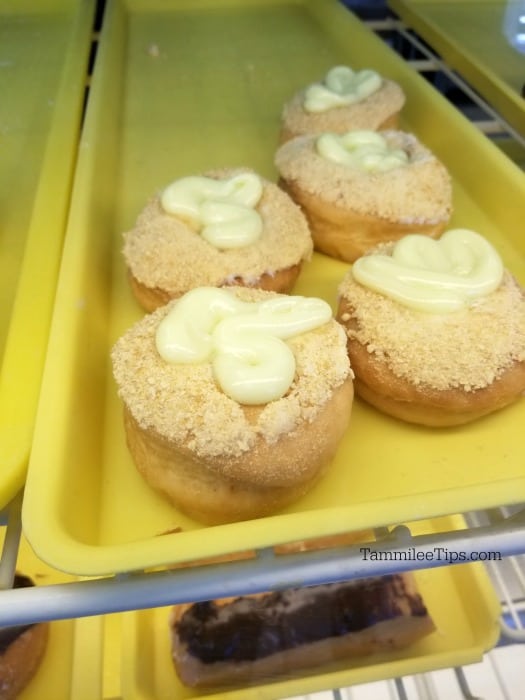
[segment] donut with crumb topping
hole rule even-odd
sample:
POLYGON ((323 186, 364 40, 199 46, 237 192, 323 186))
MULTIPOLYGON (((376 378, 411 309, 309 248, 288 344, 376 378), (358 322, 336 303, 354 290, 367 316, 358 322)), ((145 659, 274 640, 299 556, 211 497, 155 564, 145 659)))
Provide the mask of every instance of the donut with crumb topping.
MULTIPOLYGON (((163 197, 168 188, 152 197, 140 214, 133 228, 124 234, 123 253, 133 294, 144 310, 151 311, 193 288, 201 286, 228 286, 237 285, 260 288, 283 293, 290 292, 301 270, 303 262, 309 260, 312 250, 312 242, 307 223, 299 207, 277 186, 247 169, 223 169, 185 178, 189 183, 200 178, 222 183, 247 176, 261 182, 261 194, 253 209, 260 222, 260 235, 255 239, 239 245, 232 245, 231 240, 223 244, 211 242, 201 234, 200 225, 183 214, 183 209, 174 213, 166 210, 163 197)), ((217 225, 225 217, 231 214, 224 192, 219 191, 213 200, 204 204, 212 225, 217 225)), ((241 233, 243 225, 238 218, 233 223, 241 233)), ((188 206, 188 196, 201 196, 190 191, 183 206, 188 206)), ((202 195, 199 201, 195 201, 195 206, 201 206, 204 200, 202 195)))
POLYGON ((280 185, 302 209, 308 221, 316 250, 337 259, 351 262, 379 243, 394 240, 414 231, 434 237, 438 236, 446 226, 452 213, 452 191, 450 175, 444 165, 412 134, 399 131, 388 130, 380 132, 349 132, 341 136, 329 133, 297 137, 282 145, 276 152, 275 163, 280 176, 280 185), (336 150, 335 156, 343 155, 338 162, 327 155, 321 147, 331 141, 336 150), (383 154, 386 159, 375 165, 376 151, 383 154), (351 161, 352 153, 363 157, 361 161, 351 161), (392 153, 398 157, 399 163, 392 164, 392 153), (348 150, 350 140, 357 144, 348 150))
MULTIPOLYGON (((380 86, 362 99, 320 110, 311 110, 307 108, 306 95, 311 86, 301 89, 284 105, 281 116, 280 144, 298 136, 328 132, 343 133, 355 129, 383 130, 397 128, 400 114, 405 103, 405 94, 400 85, 389 79, 377 75, 380 86)), ((327 77, 337 71, 352 72, 345 66, 332 68, 327 77)))
MULTIPOLYGON (((175 506, 195 519, 207 523, 231 522, 267 515, 298 499, 314 485, 328 467, 348 426, 353 398, 353 378, 347 354, 344 329, 331 317, 317 327, 289 338, 285 342, 295 361, 291 385, 279 398, 260 403, 246 404, 227 394, 217 380, 211 361, 205 360, 195 363, 170 363, 159 354, 157 340, 159 327, 195 290, 179 300, 175 300, 143 318, 119 339, 112 350, 113 371, 124 408, 124 420, 128 446, 137 468, 151 486, 168 497, 175 506)), ((235 287, 227 290, 216 290, 242 302, 259 302, 271 299, 295 299, 262 290, 235 287)), ((206 315, 194 312, 193 317, 206 315)))
MULTIPOLYGON (((503 408, 516 401, 525 393, 525 293, 513 276, 505 270, 494 290, 457 309, 439 313, 411 307, 357 280, 357 270, 349 270, 339 287, 339 305, 337 317, 346 329, 348 350, 355 376, 355 390, 360 397, 384 413, 409 422, 438 427, 464 424, 503 408)), ((382 254, 391 255, 392 245, 381 249, 382 254)))

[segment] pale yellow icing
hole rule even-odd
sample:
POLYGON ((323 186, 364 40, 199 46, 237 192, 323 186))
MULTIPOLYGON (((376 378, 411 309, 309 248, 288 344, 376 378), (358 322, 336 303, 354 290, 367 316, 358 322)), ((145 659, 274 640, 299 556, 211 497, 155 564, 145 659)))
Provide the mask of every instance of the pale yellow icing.
POLYGON ((203 176, 190 176, 177 180, 166 187, 161 196, 161 206, 166 212, 182 219, 197 230, 206 241, 218 249, 228 249, 244 247, 252 244, 259 238, 263 227, 262 220, 255 208, 262 195, 263 185, 259 177, 253 173, 242 173, 221 180, 203 176))
POLYGON ((377 132, 366 130, 354 130, 344 134, 326 133, 320 135, 316 142, 316 151, 324 158, 346 166, 356 168, 368 172, 384 172, 407 165, 409 161, 406 151, 398 147, 390 145, 384 136, 377 132))
POLYGON ((215 378, 225 394, 239 403, 253 405, 266 403, 281 398, 292 385, 296 368, 294 354, 284 341, 327 323, 332 318, 331 307, 322 299, 280 295, 259 302, 242 301, 230 290, 207 287, 191 290, 178 301, 159 325, 156 334, 156 347, 162 358, 169 363, 194 363, 211 362, 215 378))
POLYGON ((443 234, 439 241, 420 234, 408 235, 395 244, 390 255, 372 254, 361 257, 353 265, 352 276, 361 284, 408 307, 426 312, 445 313, 464 309, 478 298, 485 296, 497 289, 503 279, 503 264, 497 252, 489 242, 476 232, 466 229, 452 229, 443 234))
POLYGON ((306 88, 304 99, 304 109, 308 112, 322 112, 337 107, 353 104, 364 99, 379 89, 382 83, 381 77, 373 70, 367 69, 356 72, 346 66, 334 66, 326 75, 323 81, 314 83, 306 88))

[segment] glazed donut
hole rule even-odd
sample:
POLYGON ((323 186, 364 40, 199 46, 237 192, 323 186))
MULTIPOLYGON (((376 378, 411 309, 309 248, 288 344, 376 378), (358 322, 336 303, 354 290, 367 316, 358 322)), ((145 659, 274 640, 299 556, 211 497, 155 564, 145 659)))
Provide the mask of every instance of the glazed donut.
POLYGON ((405 96, 401 87, 393 81, 382 77, 374 71, 367 69, 357 72, 346 66, 336 66, 328 72, 321 83, 314 83, 299 91, 284 105, 281 116, 280 144, 298 136, 331 132, 342 134, 355 129, 380 130, 397 128, 400 114, 405 102, 405 96))
MULTIPOLYGON (((49 629, 49 623, 38 623, 25 625, 0 628, 0 700, 14 700, 30 682, 39 667, 45 652, 47 645, 49 629)), ((30 578, 16 573, 13 587, 18 588, 33 586, 34 584, 30 578)))
POLYGON ((247 169, 225 169, 179 179, 172 183, 147 203, 132 229, 124 234, 123 253, 133 294, 144 310, 152 311, 195 287, 240 285, 287 293, 291 291, 305 261, 311 257, 312 242, 307 223, 299 208, 275 185, 247 169))
POLYGON ((452 191, 450 177, 446 169, 436 157, 411 134, 397 131, 356 131, 341 135, 326 133, 319 136, 306 136, 295 138, 279 148, 275 156, 275 163, 280 176, 280 185, 302 209, 308 221, 316 250, 343 261, 352 262, 378 243, 396 240, 409 233, 416 232, 436 237, 444 230, 452 212, 452 191))
POLYGON ((315 484, 329 465, 348 426, 353 396, 352 375, 346 351, 346 339, 342 327, 332 319, 331 309, 326 302, 234 286, 228 289, 198 288, 143 318, 117 342, 112 352, 114 374, 124 406, 125 428, 128 445, 138 470, 152 487, 166 495, 175 506, 199 521, 210 523, 228 522, 263 516, 298 499, 315 484), (182 355, 168 359, 166 350, 159 351, 160 342, 180 348, 188 339, 204 340, 204 352, 195 363, 182 355), (237 361, 244 351, 242 347, 229 348, 238 341, 248 342, 242 362, 237 361), (275 333, 287 340, 271 339, 268 347, 265 333, 275 333), (274 384, 274 374, 280 383, 282 366, 287 374, 282 383, 274 384), (257 328, 260 321, 266 330, 259 333, 257 328), (247 334, 238 324, 247 324, 247 334))
POLYGON ((435 628, 411 574, 405 573, 353 581, 290 589, 263 594, 174 606, 170 620, 172 655, 176 672, 184 684, 191 687, 237 686, 280 677, 297 677, 297 672, 326 665, 344 659, 403 648, 432 633, 435 628))
POLYGON ((347 330, 349 355, 355 375, 355 390, 360 397, 383 412, 409 422, 438 427, 464 424, 500 409, 518 400, 525 390, 525 298, 523 290, 510 273, 504 269, 496 251, 478 234, 469 230, 452 229, 437 242, 413 235, 362 258, 347 273, 339 288, 340 299, 337 317, 347 330), (379 284, 366 277, 370 270, 382 280, 379 284), (399 275, 389 292, 390 273, 399 275), (415 299, 402 299, 405 292, 408 297, 414 291, 415 299), (484 294, 474 296, 476 289, 484 294))

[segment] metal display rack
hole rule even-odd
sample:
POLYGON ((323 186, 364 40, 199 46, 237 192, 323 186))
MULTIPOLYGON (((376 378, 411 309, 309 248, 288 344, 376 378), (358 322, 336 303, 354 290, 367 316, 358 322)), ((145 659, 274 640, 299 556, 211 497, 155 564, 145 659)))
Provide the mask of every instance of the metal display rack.
POLYGON ((458 72, 454 70, 430 47, 412 30, 401 20, 394 16, 390 16, 383 19, 366 21, 367 26, 381 36, 385 36, 393 48, 404 57, 407 63, 415 70, 424 75, 429 76, 438 89, 443 90, 442 80, 446 79, 450 85, 458 89, 465 100, 463 110, 474 126, 494 140, 505 137, 512 139, 525 148, 525 138, 464 79, 458 72))
POLYGON ((468 529, 433 534, 413 536, 406 525, 376 530, 376 540, 368 545, 379 553, 392 553, 391 557, 381 557, 377 560, 363 558, 361 550, 367 543, 287 555, 276 555, 272 549, 259 549, 253 559, 220 564, 197 566, 181 570, 166 570, 150 572, 132 572, 120 575, 23 589, 11 589, 8 584, 13 580, 21 528, 20 517, 21 498, 16 498, 5 511, 7 532, 0 565, 0 577, 5 589, 0 596, 0 625, 24 624, 38 621, 70 618, 164 606, 176 603, 188 602, 253 593, 295 586, 299 580, 305 586, 454 564, 444 558, 429 560, 424 556, 439 547, 451 551, 461 551, 468 561, 478 560, 480 552, 497 552, 502 558, 525 554, 525 508, 509 511, 501 508, 470 515, 468 529), (404 560, 400 554, 413 548, 414 556, 404 560))
MULTIPOLYGON (((396 553, 411 547, 422 554, 419 560, 402 561, 398 558, 365 561, 359 549, 365 544, 287 555, 276 555, 272 549, 257 550, 255 558, 249 560, 195 567, 180 570, 136 571, 122 575, 46 585, 25 589, 12 589, 22 528, 20 514, 23 495, 19 494, 1 513, 1 523, 6 532, 0 563, 0 626, 80 617, 163 606, 176 603, 252 593, 295 585, 298 580, 307 585, 388 574, 398 571, 428 568, 430 563, 423 555, 437 546, 464 552, 469 559, 481 550, 500 552, 503 558, 500 562, 485 562, 502 602, 501 642, 525 642, 525 506, 512 506, 465 514, 467 529, 428 535, 413 535, 408 527, 381 528, 374 533, 376 538, 371 545, 376 551, 396 553)), ((461 89, 477 110, 472 122, 490 138, 507 136, 525 147, 525 140, 460 77, 396 17, 388 16, 366 23, 404 56, 411 66, 436 82, 441 75, 461 89)), ((429 673, 421 677, 391 680, 387 697, 403 700, 413 697, 436 698, 429 673)), ((309 696, 313 700, 357 700, 367 697, 356 690, 334 690, 309 696)), ((464 669, 458 668, 449 670, 459 697, 474 699, 464 669)), ((445 560, 433 560, 430 567, 455 565, 445 560)), ((95 31, 93 38, 93 55, 96 50, 97 36, 95 31)))

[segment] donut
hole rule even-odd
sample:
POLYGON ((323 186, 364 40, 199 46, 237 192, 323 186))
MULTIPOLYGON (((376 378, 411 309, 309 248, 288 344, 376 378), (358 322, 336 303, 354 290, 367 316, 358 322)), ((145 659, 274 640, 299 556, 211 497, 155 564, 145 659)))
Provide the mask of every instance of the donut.
POLYGON ((469 229, 450 229, 437 241, 413 234, 389 245, 385 245, 356 261, 339 286, 338 320, 346 327, 349 354, 354 372, 356 393, 364 400, 384 413, 409 422, 434 427, 461 425, 501 409, 518 400, 525 391, 525 295, 517 280, 505 269, 497 251, 483 236, 469 229))
POLYGON ((298 672, 325 666, 338 661, 406 647, 433 632, 435 627, 410 572, 352 581, 318 585, 190 604, 180 604, 172 608, 169 623, 173 664, 181 682, 190 687, 237 686, 274 678, 297 677, 298 672))
POLYGON ((195 287, 240 285, 260 288, 281 293, 290 292, 301 270, 303 262, 311 258, 312 242, 307 223, 301 211, 279 187, 248 169, 223 169, 177 179, 151 198, 139 215, 133 228, 124 233, 123 254, 132 291, 139 304, 147 311, 152 311, 195 287))
POLYGON ((397 128, 400 114, 405 102, 405 96, 401 87, 395 82, 380 76, 377 72, 370 69, 355 71, 347 66, 335 66, 327 72, 322 81, 313 83, 297 92, 283 107, 281 119, 280 144, 297 136, 327 132, 342 133, 355 129, 377 130, 397 128))
MULTIPOLYGON (((34 623, 0 628, 0 700, 12 700, 18 696, 34 677, 42 661, 47 645, 49 630, 49 623, 34 623)), ((14 580, 14 588, 30 587, 34 585, 33 581, 27 576, 17 573, 14 580)))
MULTIPOLYGON (((374 539, 374 530, 366 529, 321 536, 273 545, 273 550, 276 555, 293 554, 311 551, 317 551, 352 545, 359 543, 369 542, 374 539)), ((257 558, 257 551, 253 549, 231 553, 221 554, 203 558, 195 559, 170 565, 170 569, 184 568, 252 559, 257 558)), ((163 531, 161 535, 180 533, 183 529, 179 527, 163 531)))
POLYGON ((291 296, 242 287, 223 288, 197 288, 143 318, 118 340, 112 350, 113 373, 124 408, 124 425, 129 450, 140 473, 152 487, 167 496, 179 510, 204 523, 223 523, 268 515, 298 499, 314 485, 328 467, 349 424, 353 395, 353 384, 344 330, 332 317, 330 305, 319 299, 291 296))
POLYGON ((280 178, 280 185, 302 209, 309 223, 315 249, 331 257, 351 263, 379 243, 398 239, 409 233, 416 232, 436 237, 444 230, 450 218, 452 209, 452 192, 450 176, 446 168, 413 134, 391 130, 376 132, 367 130, 348 132, 342 135, 328 133, 298 137, 282 145, 275 154, 275 162, 280 178))

